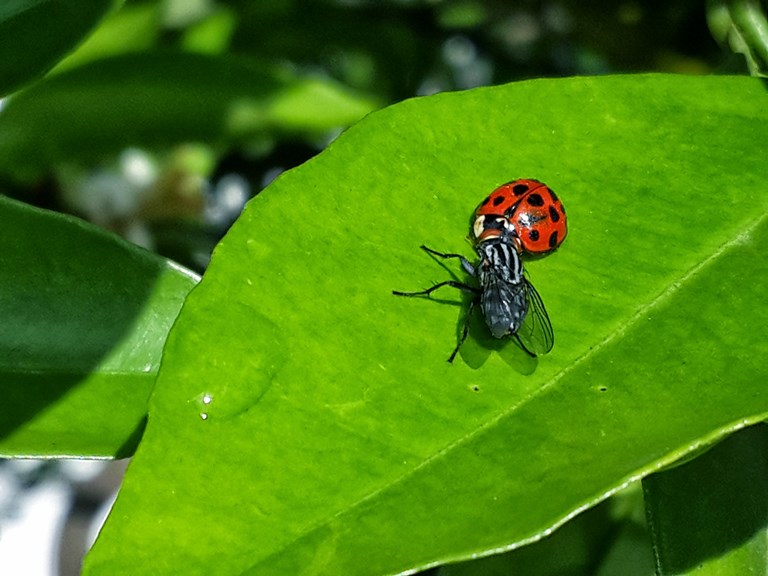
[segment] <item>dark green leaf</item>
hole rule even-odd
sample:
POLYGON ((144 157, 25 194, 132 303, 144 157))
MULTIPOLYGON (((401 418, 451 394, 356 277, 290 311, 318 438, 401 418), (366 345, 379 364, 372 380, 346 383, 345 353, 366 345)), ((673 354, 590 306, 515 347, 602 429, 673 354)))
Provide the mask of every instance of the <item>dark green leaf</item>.
POLYGON ((192 273, 76 219, 35 209, 0 196, 0 347, 0 380, 5 395, 0 407, 0 455, 5 456, 125 456, 133 450, 146 413, 147 401, 155 381, 164 342, 185 298, 198 279, 192 273))
POLYGON ((407 101, 367 117, 310 162, 282 176, 253 201, 217 249, 204 281, 189 299, 169 338, 150 410, 150 422, 111 517, 86 564, 86 574, 393 574, 508 549, 534 540, 629 483, 738 428, 768 416, 765 358, 768 354, 768 182, 765 169, 768 99, 760 82, 746 78, 702 78, 658 75, 534 81, 407 101), (465 239, 472 210, 496 185, 518 177, 540 178, 561 194, 570 218, 570 235, 556 254, 527 263, 531 278, 546 303, 557 337, 552 353, 532 360, 512 342, 496 342, 479 326, 453 365, 446 363, 463 318, 462 297, 446 288, 439 300, 395 298, 391 289, 418 289, 460 273, 457 265, 439 266, 417 246, 471 254, 465 239))
POLYGON ((217 56, 183 53, 145 53, 111 58, 87 64, 51 77, 14 98, 0 113, 0 172, 22 178, 35 177, 56 162, 89 159, 116 152, 127 146, 162 146, 188 141, 201 141, 218 144, 279 132, 316 134, 350 124, 375 108, 371 99, 357 95, 330 81, 321 78, 299 77, 228 55, 217 56))
POLYGON ((4 0, 0 5, 0 97, 6 95, 23 84, 39 77, 76 46, 102 18, 113 4, 113 0, 4 0))
POLYGON ((613 497, 579 515, 539 541, 504 553, 444 566, 437 570, 436 576, 650 576, 654 570, 654 564, 649 537, 646 530, 641 486, 638 481, 613 497))
POLYGON ((651 475, 643 481, 649 520, 659 575, 739 576, 768 574, 766 537, 768 528, 768 426, 758 425, 735 434, 699 457, 677 467, 651 475))

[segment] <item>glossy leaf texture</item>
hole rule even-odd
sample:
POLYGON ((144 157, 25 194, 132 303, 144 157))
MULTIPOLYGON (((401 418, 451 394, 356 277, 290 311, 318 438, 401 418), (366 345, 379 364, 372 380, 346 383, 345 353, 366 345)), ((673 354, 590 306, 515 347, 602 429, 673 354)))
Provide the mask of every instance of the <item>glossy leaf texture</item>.
POLYGON ((648 511, 648 519, 653 537, 657 568, 656 573, 660 575, 740 576, 745 574, 768 575, 768 481, 768 426, 761 424, 736 433, 694 460, 650 476, 643 481, 648 511))
POLYGON ((0 97, 41 76, 83 40, 114 4, 113 0, 69 0, 65 2, 54 0, 8 0, 0 4, 0 97))
POLYGON ((96 159, 130 146, 166 146, 186 141, 202 141, 223 146, 228 143, 268 137, 276 131, 314 136, 354 122, 377 106, 373 101, 326 79, 296 75, 231 55, 213 56, 191 53, 147 52, 113 57, 88 63, 52 76, 13 98, 0 113, 0 173, 19 179, 37 178, 50 166, 61 162, 96 159))
POLYGON ((133 452, 146 416, 148 399, 155 381, 164 342, 185 298, 198 279, 194 273, 74 218, 36 209, 0 196, 0 373, 4 399, 0 406, 0 456, 33 456, 122 457, 133 452))
POLYGON ((130 467, 116 506, 85 566, 85 574, 339 574, 395 574, 509 549, 531 542, 626 485, 745 424, 766 418, 768 233, 764 135, 768 129, 768 99, 759 81, 745 78, 648 75, 532 81, 406 101, 368 116, 310 162, 281 176, 252 202, 217 248, 202 284, 190 297, 168 339, 145 437, 130 467), (451 277, 466 280, 457 263, 433 261, 418 245, 472 256, 466 238, 473 209, 497 185, 516 178, 540 178, 560 195, 569 216, 569 237, 555 254, 526 262, 530 278, 543 298, 556 333, 553 352, 534 361, 511 342, 494 341, 478 321, 453 365, 446 362, 462 323, 467 301, 448 287, 431 299, 396 298, 391 290, 417 290, 451 277))

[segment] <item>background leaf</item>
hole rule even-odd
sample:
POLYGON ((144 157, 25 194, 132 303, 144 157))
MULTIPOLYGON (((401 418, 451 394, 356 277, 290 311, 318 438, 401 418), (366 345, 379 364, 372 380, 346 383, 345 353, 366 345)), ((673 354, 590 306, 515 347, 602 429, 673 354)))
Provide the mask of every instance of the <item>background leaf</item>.
POLYGON ((111 517, 86 564, 86 574, 142 573, 269 574, 392 574, 512 548, 530 542, 629 483, 734 430, 768 416, 765 390, 768 314, 765 304, 768 238, 764 137, 768 123, 765 91, 757 80, 725 77, 634 76, 534 81, 408 101, 369 116, 309 163, 282 176, 257 197, 219 245, 201 287, 192 294, 169 338, 150 410, 150 422, 111 517), (465 240, 471 211, 493 187, 516 177, 540 178, 558 191, 569 213, 570 235, 558 253, 527 264, 555 325, 556 343, 552 354, 533 361, 511 343, 497 342, 475 329, 453 366, 447 363, 463 313, 460 294, 444 293, 445 303, 392 297, 391 289, 421 289, 452 274, 417 249, 423 242, 437 249, 469 253, 465 240))
POLYGON ((654 563, 649 539, 644 528, 644 512, 641 488, 637 483, 608 500, 579 515, 551 534, 532 544, 504 553, 469 561, 446 565, 436 571, 437 576, 505 576, 514 575, 537 576, 648 576, 654 573, 654 563))
POLYGON ((143 3, 130 3, 107 15, 100 24, 78 48, 58 63, 51 73, 55 74, 102 58, 146 50, 152 50, 157 42, 162 30, 162 4, 155 2, 145 2, 143 3))
POLYGON ((108 11, 115 2, 111 0, 68 0, 64 2, 53 0, 6 0, 0 6, 0 98, 24 84, 40 76, 77 45, 108 11))
POLYGON ((0 196, 0 319, 0 377, 5 395, 0 407, 0 453, 4 456, 124 456, 131 453, 141 431, 166 336, 197 276, 187 270, 73 218, 39 210, 0 196))
POLYGON ((657 573, 661 575, 680 575, 689 574, 721 576, 768 573, 766 562, 766 536, 768 526, 768 426, 758 425, 735 434, 694 460, 648 477, 643 482, 657 563, 657 573))
POLYGON ((376 107, 371 99, 355 94, 328 80, 299 76, 229 55, 218 56, 184 53, 147 53, 118 56, 87 64, 51 77, 14 98, 0 113, 0 172, 21 179, 39 177, 49 165, 67 161, 93 159, 117 152, 128 146, 163 146, 186 141, 204 141, 223 145, 229 141, 262 138, 276 131, 316 135, 358 119, 376 107))

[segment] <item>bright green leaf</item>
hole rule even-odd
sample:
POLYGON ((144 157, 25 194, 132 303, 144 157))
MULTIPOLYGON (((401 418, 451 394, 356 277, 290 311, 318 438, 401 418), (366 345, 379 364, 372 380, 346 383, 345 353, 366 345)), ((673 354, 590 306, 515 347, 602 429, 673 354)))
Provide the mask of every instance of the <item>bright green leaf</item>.
POLYGON ((350 124, 375 108, 371 99, 357 95, 329 80, 297 76, 229 55, 213 56, 198 54, 162 52, 120 56, 90 63, 51 77, 12 99, 0 113, 0 172, 22 178, 35 177, 57 162, 90 159, 118 151, 127 146, 161 146, 190 141, 224 144, 233 140, 286 131, 313 135, 350 124))
POLYGON ((225 52, 229 45, 233 33, 237 26, 238 21, 236 12, 226 7, 219 7, 217 10, 208 15, 204 19, 192 26, 185 32, 182 42, 183 48, 188 51, 211 54, 216 54, 225 52))
POLYGON ((765 136, 768 131, 768 99, 758 80, 653 75, 533 81, 407 101, 367 117, 309 163, 283 175, 256 198, 217 248, 203 283, 190 297, 168 340, 146 431, 112 515, 86 564, 86 574, 393 574, 508 549, 534 540, 627 484, 768 413, 765 358, 768 353, 768 235, 765 136), (470 255, 465 239, 472 210, 493 187, 516 177, 540 178, 561 194, 570 218, 570 236, 556 254, 527 263, 532 280, 544 299, 557 336, 552 353, 533 361, 512 343, 495 341, 477 328, 452 366, 446 362, 463 320, 462 297, 448 288, 435 300, 396 298, 391 289, 418 289, 460 273, 457 264, 439 265, 418 249, 419 244, 470 255))
POLYGON ((759 425, 737 433, 695 459, 679 466, 650 476, 643 482, 659 575, 739 576, 768 574, 768 439, 768 426, 759 425))
POLYGON ((72 53, 61 61, 50 73, 55 74, 102 58, 144 50, 148 50, 154 45, 161 30, 161 5, 157 3, 143 3, 124 6, 119 10, 108 15, 101 23, 94 33, 72 53))
POLYGON ((0 380, 5 397, 0 406, 0 456, 127 456, 135 446, 146 412, 148 399, 156 377, 164 342, 185 298, 198 279, 192 273, 76 219, 35 209, 0 196, 0 380))
POLYGON ((78 44, 100 20, 114 4, 113 0, 68 0, 64 2, 55 0, 4 0, 0 5, 0 97, 43 74, 78 44))

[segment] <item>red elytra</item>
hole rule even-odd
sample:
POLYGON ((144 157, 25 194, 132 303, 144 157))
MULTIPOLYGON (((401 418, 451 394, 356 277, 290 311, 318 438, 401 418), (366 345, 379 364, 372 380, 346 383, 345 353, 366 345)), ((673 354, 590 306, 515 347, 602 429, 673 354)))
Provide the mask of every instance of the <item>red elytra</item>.
POLYGON ((567 219, 563 205, 555 193, 545 184, 537 180, 529 179, 519 179, 499 186, 475 210, 473 230, 474 238, 478 244, 501 235, 504 230, 513 232, 519 241, 518 249, 534 254, 542 254, 555 250, 563 241, 567 234, 567 219))

